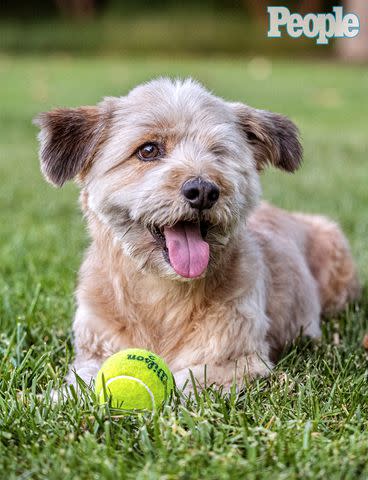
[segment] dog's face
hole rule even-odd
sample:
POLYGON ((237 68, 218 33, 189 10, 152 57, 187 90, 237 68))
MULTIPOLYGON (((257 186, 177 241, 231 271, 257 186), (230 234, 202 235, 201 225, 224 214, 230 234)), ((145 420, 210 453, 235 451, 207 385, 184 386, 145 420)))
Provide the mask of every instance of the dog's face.
POLYGON ((159 79, 133 89, 126 97, 105 99, 99 106, 73 109, 59 109, 40 115, 36 121, 41 128, 41 167, 47 179, 58 186, 75 176, 83 189, 89 214, 96 216, 105 228, 110 229, 126 254, 136 261, 137 268, 175 279, 199 278, 216 270, 221 264, 224 252, 235 238, 237 230, 257 203, 260 191, 258 173, 268 162, 287 171, 294 171, 301 162, 301 149, 294 124, 283 116, 254 109, 242 104, 229 103, 211 94, 198 84, 190 80, 184 82, 159 79))

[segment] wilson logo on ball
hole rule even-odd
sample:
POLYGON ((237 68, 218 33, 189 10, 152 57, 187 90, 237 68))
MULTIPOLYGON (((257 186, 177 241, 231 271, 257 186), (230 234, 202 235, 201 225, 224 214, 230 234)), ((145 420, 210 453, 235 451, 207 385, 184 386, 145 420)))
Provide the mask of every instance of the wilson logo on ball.
POLYGON ((168 379, 168 377, 166 373, 163 369, 159 367, 154 356, 150 354, 147 358, 141 355, 129 354, 127 356, 127 360, 132 360, 136 361, 145 362, 148 369, 152 369, 156 374, 162 383, 166 384, 168 379))

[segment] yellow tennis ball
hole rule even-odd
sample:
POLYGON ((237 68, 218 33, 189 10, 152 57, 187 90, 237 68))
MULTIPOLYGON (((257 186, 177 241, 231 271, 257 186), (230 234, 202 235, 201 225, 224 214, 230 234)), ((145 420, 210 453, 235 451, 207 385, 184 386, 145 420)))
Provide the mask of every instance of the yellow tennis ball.
POLYGON ((103 364, 96 377, 95 390, 96 395, 100 404, 109 402, 112 408, 127 410, 148 410, 152 411, 161 406, 170 396, 173 390, 174 383, 172 374, 168 367, 162 358, 149 351, 141 349, 132 348, 118 352, 107 359, 103 364))

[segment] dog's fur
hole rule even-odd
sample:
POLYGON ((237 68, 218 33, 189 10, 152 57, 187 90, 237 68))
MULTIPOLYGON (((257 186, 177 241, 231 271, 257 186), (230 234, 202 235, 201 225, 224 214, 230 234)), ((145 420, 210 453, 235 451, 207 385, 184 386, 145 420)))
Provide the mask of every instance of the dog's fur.
POLYGON ((36 121, 40 128, 40 154, 42 171, 48 180, 58 186, 74 177, 81 187, 81 201, 92 239, 80 272, 74 328, 76 355, 74 370, 87 382, 94 377, 104 359, 120 349, 138 347, 152 350, 167 360, 180 386, 187 380, 189 368, 202 385, 204 380, 228 388, 234 380, 240 387, 246 374, 250 378, 267 375, 282 348, 301 333, 315 338, 320 336, 320 313, 341 310, 360 290, 347 242, 337 225, 323 217, 288 213, 267 204, 259 204, 260 190, 259 173, 268 163, 291 173, 300 166, 302 151, 295 125, 285 117, 238 103, 229 103, 211 94, 193 80, 177 81, 159 79, 137 87, 124 97, 104 99, 98 106, 55 110, 40 115, 36 121), (151 234, 151 229, 174 225, 183 220, 191 222, 205 221, 210 224, 206 239, 211 250, 208 269, 198 278, 188 279, 178 275, 164 257, 162 247, 151 234), (180 191, 184 182, 197 176, 214 183, 220 188, 220 197, 213 207, 201 211, 191 208, 180 191), (164 153, 160 159, 144 162, 135 155, 138 147, 153 140, 163 145, 164 153))

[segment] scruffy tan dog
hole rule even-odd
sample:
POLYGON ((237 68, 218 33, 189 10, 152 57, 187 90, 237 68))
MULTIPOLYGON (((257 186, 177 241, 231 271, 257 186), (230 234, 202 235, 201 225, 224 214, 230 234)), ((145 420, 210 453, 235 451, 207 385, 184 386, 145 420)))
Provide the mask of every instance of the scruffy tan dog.
POLYGON ((193 80, 178 81, 159 79, 137 87, 124 97, 104 99, 98 106, 55 110, 40 115, 36 121, 40 128, 40 154, 42 171, 48 180, 58 186, 74 177, 81 188, 81 201, 92 239, 80 272, 74 328, 76 357, 72 370, 87 382, 95 376, 103 360, 118 350, 130 347, 147 348, 164 357, 174 373, 179 387, 186 381, 190 369, 200 383, 215 384, 228 388, 234 380, 240 387, 246 374, 248 378, 267 375, 282 348, 301 333, 313 337, 320 336, 320 313, 340 310, 358 294, 358 282, 346 239, 336 225, 323 217, 288 213, 266 204, 259 205, 260 190, 259 173, 268 163, 292 173, 300 165, 302 152, 295 125, 285 117, 238 103, 229 103, 213 95, 193 80))

